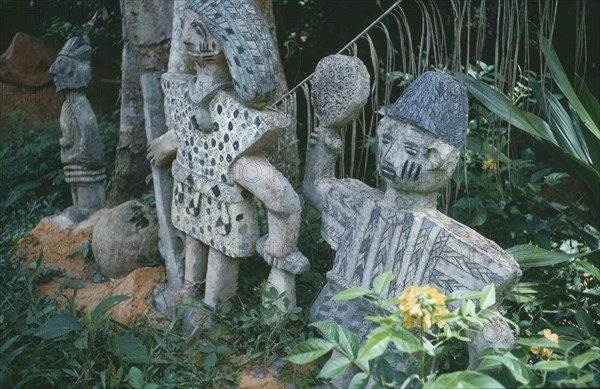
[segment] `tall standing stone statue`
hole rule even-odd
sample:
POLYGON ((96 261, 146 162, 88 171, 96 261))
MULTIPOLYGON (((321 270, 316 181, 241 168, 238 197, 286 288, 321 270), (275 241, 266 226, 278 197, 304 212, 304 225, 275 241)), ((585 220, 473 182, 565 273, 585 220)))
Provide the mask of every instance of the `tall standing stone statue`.
POLYGON ((205 303, 214 307, 219 303, 227 303, 237 288, 239 258, 248 256, 258 251, 272 267, 269 282, 281 292, 286 292, 292 306, 296 300, 294 275, 307 269, 308 260, 296 249, 301 210, 299 199, 287 179, 267 160, 266 155, 289 124, 289 119, 285 114, 265 107, 274 98, 277 80, 278 59, 272 37, 256 5, 250 0, 189 0, 185 6, 183 38, 188 56, 193 60, 196 74, 167 73, 163 75, 166 111, 174 128, 150 144, 148 155, 151 162, 158 165, 172 164, 174 182, 172 221, 175 227, 186 233, 185 266, 184 282, 188 287, 203 279, 206 271, 205 303), (268 235, 260 238, 253 197, 261 201, 268 211, 268 235))
MULTIPOLYGON (((310 141, 304 185, 305 197, 309 203, 322 212, 322 236, 337 253, 333 267, 327 275, 327 283, 311 309, 311 321, 332 319, 364 339, 374 324, 365 317, 375 314, 371 305, 363 301, 332 301, 332 295, 351 287, 371 287, 374 277, 388 271, 393 272, 393 281, 383 294, 384 298, 398 297, 408 285, 432 285, 447 293, 461 289, 479 290, 492 282, 495 286, 499 303, 517 283, 521 273, 515 260, 496 244, 438 211, 436 207, 438 192, 452 175, 459 158, 459 151, 465 140, 467 125, 468 103, 464 87, 452 77, 438 72, 428 72, 416 79, 390 109, 386 117, 381 120, 377 130, 378 147, 377 168, 386 184, 386 191, 379 191, 353 179, 335 179, 334 174, 335 161, 340 149, 339 125, 328 120, 332 108, 337 106, 329 101, 333 95, 339 101, 351 101, 352 89, 334 83, 339 72, 329 65, 314 82, 313 89, 317 96, 326 95, 327 99, 315 99, 315 108, 321 122, 310 141)), ((475 339, 473 354, 488 346, 508 348, 513 337, 506 323, 494 321, 491 331, 482 330, 480 337, 475 339)))
POLYGON ((71 185, 71 190, 73 205, 64 212, 72 221, 77 222, 83 220, 99 209, 103 208, 105 200, 104 181, 106 177, 104 166, 103 148, 99 135, 96 117, 86 96, 85 91, 91 79, 91 48, 88 36, 78 36, 68 40, 59 53, 55 61, 50 68, 49 73, 53 76, 57 92, 64 92, 66 96, 60 118, 60 125, 62 132, 62 136, 60 140, 61 152, 61 160, 64 166, 65 181, 71 185))

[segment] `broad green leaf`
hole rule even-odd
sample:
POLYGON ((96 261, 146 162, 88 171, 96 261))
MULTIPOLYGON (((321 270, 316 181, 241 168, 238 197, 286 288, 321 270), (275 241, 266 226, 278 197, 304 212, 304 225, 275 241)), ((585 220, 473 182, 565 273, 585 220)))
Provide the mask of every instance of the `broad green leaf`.
POLYGON ((407 330, 401 327, 397 327, 392 330, 391 335, 391 340, 394 344, 398 351, 405 353, 412 354, 420 350, 421 350, 421 345, 419 340, 414 334, 407 330))
POLYGON ((129 371, 129 372, 125 378, 125 381, 128 382, 131 387, 135 389, 142 389, 144 385, 145 380, 144 379, 143 373, 139 368, 135 367, 131 367, 129 371))
POLYGON ((534 377, 527 365, 523 362, 513 357, 492 355, 483 357, 483 359, 493 360, 498 362, 506 366, 516 380, 522 384, 527 385, 534 377))
POLYGON ((447 301, 447 303, 459 300, 468 299, 476 299, 480 298, 481 294, 481 292, 479 291, 463 290, 456 290, 458 291, 454 291, 447 295, 446 303, 447 301))
POLYGON ((324 320, 326 321, 321 321, 309 324, 310 326, 315 328, 318 330, 322 337, 333 342, 338 343, 339 341, 339 337, 338 333, 339 333, 340 326, 332 320, 324 320))
POLYGON ((355 298, 362 297, 368 294, 372 294, 373 293, 369 290, 365 288, 361 287, 355 287, 342 291, 338 293, 331 298, 334 300, 350 300, 355 298))
POLYGON ((486 309, 492 306, 496 303, 496 296, 494 284, 490 284, 482 289, 480 300, 480 308, 482 309, 486 309))
POLYGON ((586 311, 582 310, 578 310, 575 315, 575 318, 578 325, 585 334, 589 336, 596 334, 594 322, 592 318, 586 311))
POLYGON ((52 317, 34 331, 33 335, 49 340, 61 337, 72 331, 77 331, 82 329, 81 325, 75 317, 69 314, 61 314, 52 317))
POLYGON ((339 338, 339 343, 340 347, 350 355, 355 358, 357 357, 359 349, 359 340, 357 335, 346 329, 340 326, 338 334, 339 338))
POLYGON ((600 281, 600 270, 595 266, 589 262, 581 260, 577 260, 573 262, 576 266, 589 273, 595 278, 600 281))
POLYGON ((367 339, 363 347, 359 352, 359 359, 371 360, 383 354, 388 345, 391 340, 390 333, 389 329, 379 327, 371 332, 367 337, 367 339))
POLYGON ((391 271, 388 271, 378 276, 373 280, 373 284, 374 292, 380 295, 383 291, 389 284, 393 278, 393 275, 391 271))
POLYGON ((537 267, 541 267, 550 266, 571 261, 572 259, 588 255, 599 250, 586 253, 571 254, 546 250, 542 248, 531 245, 519 245, 507 249, 506 251, 513 256, 522 268, 537 267))
POLYGON ((349 384, 348 389, 363 389, 366 387, 368 380, 368 375, 365 373, 361 372, 356 374, 355 374, 349 384))
POLYGON ((529 348, 533 346, 544 347, 546 348, 557 349, 559 348, 559 346, 552 342, 544 338, 519 338, 515 341, 520 345, 529 348))
POLYGON ((116 336, 111 339, 110 350, 117 356, 129 362, 138 363, 147 363, 149 360, 149 356, 148 351, 142 340, 135 336, 130 334, 126 334, 124 335, 116 336))
POLYGON ((504 388, 504 386, 491 377, 475 371, 458 371, 460 372, 449 373, 440 375, 434 380, 425 383, 424 387, 425 389, 458 388, 504 388))
POLYGON ((573 358, 572 363, 579 369, 583 368, 584 366, 593 361, 600 359, 600 354, 596 351, 588 351, 573 358))
POLYGON ((285 359, 293 363, 300 364, 304 364, 312 361, 320 357, 333 349, 336 345, 334 342, 323 339, 315 338, 311 338, 301 343, 294 348, 285 359))
POLYGON ((474 301, 468 300, 464 300, 462 304, 460 309, 462 317, 475 316, 476 308, 475 303, 472 302, 474 301))
POLYGON ((217 362, 217 357, 216 353, 209 353, 205 358, 203 362, 203 366, 206 371, 210 372, 215 366, 217 362))
POLYGON ((351 360, 346 357, 342 355, 338 355, 329 359, 325 364, 319 373, 317 378, 332 378, 343 372, 351 363, 351 360))
POLYGON ((579 99, 572 86, 553 47, 548 39, 539 34, 539 39, 541 51, 546 57, 548 67, 557 85, 569 102, 575 109, 585 125, 596 138, 600 140, 600 131, 598 127, 579 99))
POLYGON ((118 295, 116 296, 112 296, 103 300, 92 310, 91 315, 93 321, 97 321, 100 315, 101 315, 114 306, 119 303, 127 300, 131 297, 124 295, 118 295))
POLYGON ((541 370, 552 371, 567 368, 571 365, 565 361, 561 360, 549 360, 547 361, 542 361, 535 364, 532 368, 536 370, 541 370))
POLYGON ((579 98, 594 122, 596 126, 600 126, 600 104, 596 98, 587 86, 581 77, 576 76, 576 84, 580 90, 579 94, 579 98))

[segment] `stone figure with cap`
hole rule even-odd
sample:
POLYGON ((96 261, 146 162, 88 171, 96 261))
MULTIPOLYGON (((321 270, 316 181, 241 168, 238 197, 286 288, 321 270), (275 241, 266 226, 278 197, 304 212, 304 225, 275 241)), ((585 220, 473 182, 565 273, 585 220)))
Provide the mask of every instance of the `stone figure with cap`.
POLYGON ((289 123, 287 114, 266 107, 275 97, 279 61, 271 34, 256 5, 250 0, 190 0, 186 3, 183 37, 187 52, 193 63, 195 74, 165 73, 162 78, 166 109, 172 129, 149 145, 148 156, 151 162, 160 165, 172 164, 172 173, 175 180, 171 215, 174 226, 186 234, 185 268, 185 284, 189 286, 202 280, 206 271, 204 303, 214 307, 227 302, 234 295, 237 285, 239 258, 248 256, 257 251, 272 267, 268 282, 282 292, 286 292, 292 308, 295 301, 295 275, 308 269, 308 260, 296 249, 301 210, 299 199, 289 182, 266 158, 289 123), (267 209, 268 235, 261 238, 253 198, 260 200, 267 209))
MULTIPOLYGON (((336 252, 333 268, 327 274, 327 283, 311 309, 311 321, 331 319, 354 332, 363 340, 375 324, 365 317, 376 314, 372 305, 360 300, 338 301, 330 299, 338 292, 353 287, 370 288, 375 277, 391 270, 394 280, 383 293, 384 298, 398 297, 408 285, 435 287, 446 293, 462 289, 479 290, 492 282, 495 286, 499 303, 516 284, 521 274, 516 261, 496 244, 464 225, 439 212, 436 208, 438 193, 452 175, 458 162, 460 150, 465 140, 468 121, 468 105, 466 91, 462 84, 449 75, 431 71, 419 76, 405 91, 380 122, 377 129, 377 168, 386 185, 384 192, 353 179, 336 179, 334 175, 335 162, 340 150, 340 126, 321 120, 327 109, 319 115, 319 105, 328 103, 317 99, 314 103, 321 125, 310 138, 304 187, 305 199, 322 213, 322 236, 336 252)), ((514 338, 506 323, 494 320, 488 329, 476 334, 470 354, 472 358, 485 347, 509 348, 514 338)), ((336 72, 322 72, 328 76, 314 81, 314 93, 319 94, 328 89, 336 72)), ((338 90, 338 95, 352 95, 351 90, 338 90)))
POLYGON ((57 92, 62 92, 66 94, 66 99, 62 107, 60 122, 62 136, 60 140, 61 152, 61 161, 64 165, 65 182, 70 183, 73 205, 65 210, 65 214, 74 222, 79 222, 89 216, 97 210, 103 208, 105 200, 104 181, 106 177, 104 166, 103 147, 100 139, 96 117, 86 96, 85 91, 91 81, 91 48, 89 38, 85 36, 78 36, 68 40, 59 53, 55 61, 50 68, 49 73, 53 76, 57 92))

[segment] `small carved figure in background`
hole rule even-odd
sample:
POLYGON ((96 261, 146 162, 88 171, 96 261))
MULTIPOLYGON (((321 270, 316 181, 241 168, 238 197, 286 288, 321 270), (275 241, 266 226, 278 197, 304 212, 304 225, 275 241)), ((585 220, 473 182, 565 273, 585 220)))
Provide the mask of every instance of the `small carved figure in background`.
POLYGON ((55 61, 50 68, 49 73, 53 76, 57 91, 66 93, 66 99, 63 105, 60 120, 62 135, 60 140, 61 152, 61 160, 64 165, 65 181, 71 185, 73 206, 66 209, 65 213, 73 222, 80 222, 99 209, 103 208, 105 199, 104 183, 105 177, 103 148, 99 135, 96 117, 86 96, 85 91, 91 79, 91 49, 89 40, 87 36, 72 37, 64 46, 55 61))

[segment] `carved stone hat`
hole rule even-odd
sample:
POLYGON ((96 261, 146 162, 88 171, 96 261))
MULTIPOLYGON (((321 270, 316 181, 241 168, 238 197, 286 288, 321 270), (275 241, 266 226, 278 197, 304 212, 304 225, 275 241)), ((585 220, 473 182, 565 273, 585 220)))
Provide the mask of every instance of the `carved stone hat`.
POLYGON ((220 45, 225 55, 236 93, 240 98, 246 102, 255 104, 268 102, 274 98, 277 86, 279 63, 276 47, 271 34, 262 15, 253 0, 187 0, 186 7, 198 14, 209 31, 220 45))
POLYGON ((464 144, 468 125, 468 104, 466 91, 462 83, 451 76, 440 72, 429 71, 423 74, 413 81, 388 111, 388 116, 408 122, 421 128, 433 134, 449 145, 459 148, 464 144))
POLYGON ((59 56, 65 56, 83 62, 91 62, 91 55, 92 51, 89 39, 87 36, 77 36, 68 40, 62 48, 58 55, 59 56))

